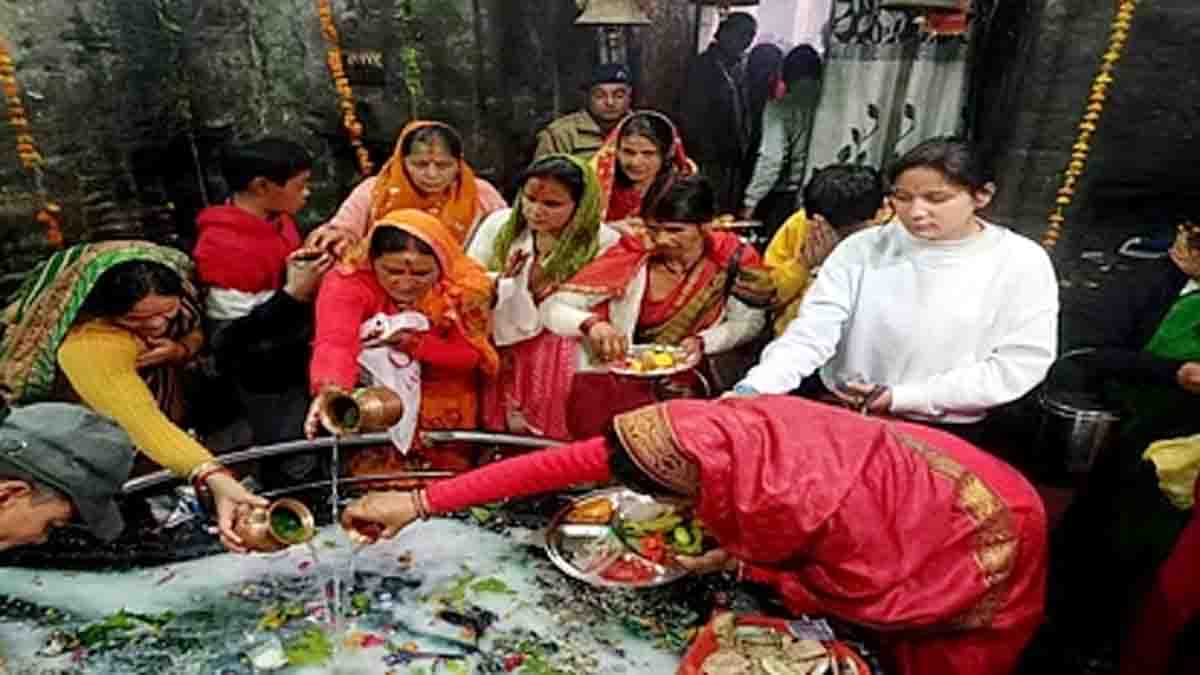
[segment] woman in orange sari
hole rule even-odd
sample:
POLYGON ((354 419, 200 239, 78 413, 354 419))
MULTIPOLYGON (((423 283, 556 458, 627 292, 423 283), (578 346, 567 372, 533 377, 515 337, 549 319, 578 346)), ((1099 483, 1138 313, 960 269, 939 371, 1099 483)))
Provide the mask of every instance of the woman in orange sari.
MULTIPOLYGON (((483 267, 463 253, 457 240, 436 217, 410 208, 394 212, 380 219, 339 268, 326 275, 316 303, 316 334, 310 371, 310 388, 315 397, 304 428, 310 439, 318 433, 320 412, 326 398, 333 393, 353 390, 360 380, 360 356, 365 346, 360 327, 371 318, 415 310, 429 320, 428 331, 404 330, 386 339, 393 351, 420 364, 420 409, 418 429, 470 429, 478 427, 478 375, 494 376, 500 360, 489 340, 492 283, 483 267)), ((362 453, 349 466, 352 473, 381 473, 404 464, 394 447, 362 453)), ((473 454, 467 447, 436 452, 426 447, 421 453, 435 468, 462 469, 474 464, 473 454)))
MULTIPOLYGON (((643 236, 627 235, 576 274, 539 307, 544 326, 561 336, 582 337, 587 348, 573 383, 568 406, 572 437, 581 438, 598 434, 612 415, 658 399, 655 386, 648 380, 619 378, 607 372, 607 364, 623 360, 630 345, 651 343, 682 346, 694 364, 705 357, 728 352, 756 338, 767 322, 764 307, 774 295, 768 274, 760 269, 758 252, 731 233, 714 231, 711 223, 716 214, 714 191, 703 177, 687 177, 673 182, 647 213, 643 236)), ((703 387, 684 383, 684 394, 703 395, 703 387)))
POLYGON ((680 136, 674 124, 662 113, 647 110, 632 113, 615 127, 592 161, 602 188, 602 222, 611 223, 627 221, 629 225, 638 225, 645 207, 653 204, 666 188, 678 178, 696 174, 696 165, 686 156, 680 136))
POLYGON ((616 417, 605 436, 499 462, 419 491, 372 493, 350 505, 341 517, 356 541, 370 540, 359 525, 363 521, 381 524, 386 538, 419 517, 454 512, 479 504, 614 479, 638 491, 690 505, 721 548, 679 561, 694 571, 736 570, 741 578, 767 584, 778 593, 789 613, 832 616, 877 632, 893 671, 901 675, 1009 675, 1043 616, 1047 555, 1045 514, 1039 495, 1015 468, 951 434, 917 424, 866 417, 855 412, 792 396, 762 396, 714 401, 676 401, 648 406, 616 417))
POLYGON ((447 124, 435 121, 418 120, 408 123, 401 132, 392 157, 385 163, 378 175, 364 180, 355 188, 330 221, 313 231, 308 238, 309 245, 341 252, 360 240, 374 223, 387 214, 400 209, 418 209, 439 218, 461 247, 479 222, 490 213, 507 207, 505 200, 489 182, 477 177, 464 158, 464 145, 459 133, 447 124))

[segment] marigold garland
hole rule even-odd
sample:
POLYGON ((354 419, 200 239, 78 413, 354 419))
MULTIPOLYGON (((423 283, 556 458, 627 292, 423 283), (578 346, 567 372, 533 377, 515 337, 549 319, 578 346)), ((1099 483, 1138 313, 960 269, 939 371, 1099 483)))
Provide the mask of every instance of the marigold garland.
POLYGON ((364 177, 374 175, 375 169, 367 150, 362 142, 363 126, 356 116, 353 92, 344 71, 344 64, 337 31, 333 16, 330 0, 317 0, 318 12, 324 39, 328 45, 327 56, 327 64, 334 81, 335 88, 339 95, 339 107, 342 112, 342 124, 350 139, 351 145, 355 150, 360 172, 364 177))
POLYGON ((1049 226, 1042 236, 1041 243, 1046 249, 1053 249, 1059 240, 1065 220, 1064 213, 1072 202, 1078 182, 1083 173, 1091 147, 1090 142, 1098 127, 1109 87, 1114 82, 1113 73, 1125 47, 1138 0, 1122 0, 1118 6, 1113 22, 1108 48, 1102 56, 1098 72, 1093 81, 1084 114, 1078 125, 1079 133, 1072 148, 1071 159, 1063 175, 1063 181, 1056 194, 1055 204, 1048 217, 1049 226))
POLYGON ((8 121, 15 133, 17 154, 23 167, 33 173, 44 202, 34 218, 46 228, 46 241, 52 247, 61 248, 65 242, 61 228, 62 209, 60 205, 47 199, 42 185, 41 172, 44 159, 37 148, 29 121, 29 117, 22 100, 16 77, 15 66, 6 43, 0 39, 0 84, 7 106, 8 121))

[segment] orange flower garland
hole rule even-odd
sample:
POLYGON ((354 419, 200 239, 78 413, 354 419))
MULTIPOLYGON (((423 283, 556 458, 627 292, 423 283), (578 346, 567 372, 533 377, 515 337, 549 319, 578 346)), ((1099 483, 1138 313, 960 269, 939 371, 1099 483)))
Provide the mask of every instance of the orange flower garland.
POLYGON ((1064 212, 1072 202, 1077 184, 1083 172, 1089 154, 1092 137, 1098 127, 1109 87, 1114 81, 1113 72, 1125 46, 1138 0, 1121 0, 1114 18, 1108 47, 1102 58, 1098 73, 1094 79, 1085 112, 1078 126, 1079 133, 1072 148, 1072 154, 1055 200, 1055 205, 1048 218, 1049 225, 1042 237, 1041 244, 1047 249, 1053 250, 1059 240, 1065 220, 1064 212))
MULTIPOLYGON (((40 190, 41 184, 41 168, 44 163, 44 158, 37 149, 29 122, 29 117, 24 106, 16 78, 15 66, 6 44, 0 39, 0 83, 7 106, 8 121, 16 135, 16 147, 19 159, 23 167, 33 173, 40 190)), ((46 227, 46 240, 49 245, 56 248, 62 247, 64 239, 61 229, 61 208, 57 203, 46 200, 43 207, 36 213, 35 220, 46 227)))
POLYGON ((318 10, 323 36, 328 44, 327 63, 340 98, 339 107, 342 112, 342 123, 350 138, 351 145, 355 150, 360 172, 364 177, 373 175, 376 170, 361 139, 364 129, 355 112, 355 103, 352 90, 344 71, 344 65, 337 31, 333 16, 330 0, 317 0, 318 10))

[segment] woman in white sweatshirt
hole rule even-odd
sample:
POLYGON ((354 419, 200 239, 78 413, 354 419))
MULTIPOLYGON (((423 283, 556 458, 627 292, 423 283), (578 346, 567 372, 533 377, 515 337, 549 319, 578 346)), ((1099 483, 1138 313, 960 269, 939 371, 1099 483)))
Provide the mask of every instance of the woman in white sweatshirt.
POLYGON ((965 425, 981 421, 991 408, 1017 399, 1040 383, 1056 356, 1058 285, 1049 257, 1037 243, 978 217, 994 196, 995 186, 974 150, 961 141, 937 137, 912 148, 887 171, 896 221, 861 231, 840 243, 823 265, 795 320, 764 351, 759 363, 734 389, 738 394, 783 393, 796 389, 804 378, 818 370, 823 386, 852 405, 867 406, 872 412, 949 425, 965 425))

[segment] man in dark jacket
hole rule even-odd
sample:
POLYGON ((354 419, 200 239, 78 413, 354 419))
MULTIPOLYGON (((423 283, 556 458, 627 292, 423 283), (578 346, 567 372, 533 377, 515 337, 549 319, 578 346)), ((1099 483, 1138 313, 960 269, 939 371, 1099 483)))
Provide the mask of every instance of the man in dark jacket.
POLYGON ((750 156, 750 123, 746 98, 744 56, 757 31, 757 23, 753 16, 742 12, 735 12, 728 15, 719 26, 713 43, 702 53, 694 58, 688 70, 681 105, 681 123, 687 152, 699 165, 702 173, 711 181, 717 193, 718 208, 723 212, 733 212, 740 204, 745 181, 744 170, 750 156))

